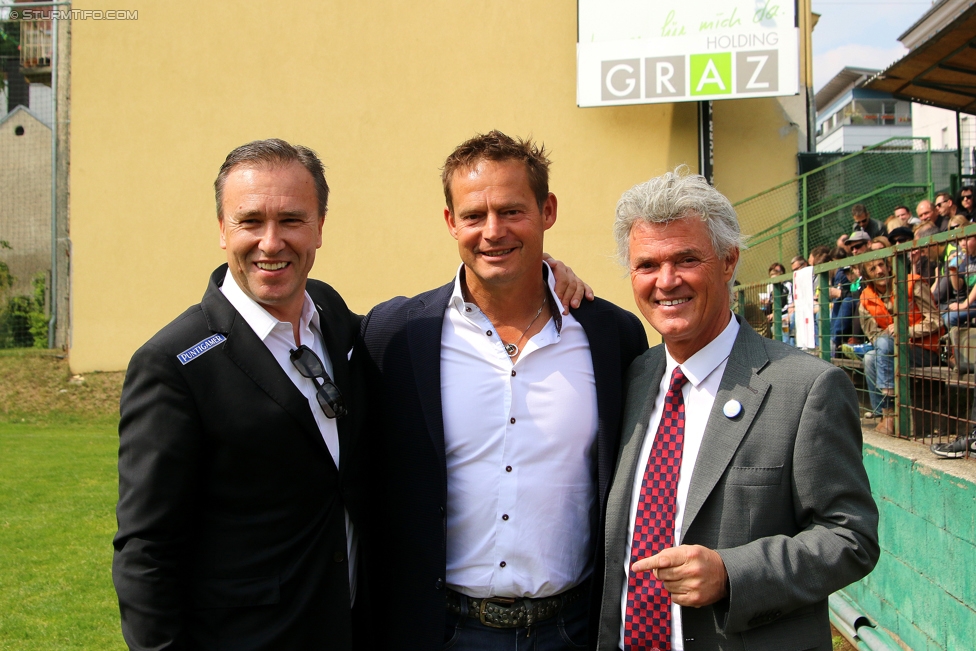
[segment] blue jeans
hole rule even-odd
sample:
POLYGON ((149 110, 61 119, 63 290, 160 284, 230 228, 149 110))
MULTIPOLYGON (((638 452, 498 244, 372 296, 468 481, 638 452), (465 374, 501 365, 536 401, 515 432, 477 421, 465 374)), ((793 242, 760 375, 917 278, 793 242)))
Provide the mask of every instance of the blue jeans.
POLYGON ((529 628, 494 628, 483 625, 478 619, 466 616, 467 605, 465 599, 460 614, 447 612, 444 649, 455 651, 573 651, 586 648, 590 597, 588 589, 572 603, 563 606, 558 614, 529 628))
POLYGON ((968 323, 972 317, 976 316, 976 306, 968 306, 970 307, 959 310, 951 310, 942 313, 942 319, 946 327, 950 328, 968 323))
POLYGON ((846 297, 836 300, 832 306, 831 321, 831 333, 833 338, 834 350, 839 351, 841 347, 853 333, 853 321, 857 318, 857 299, 847 295, 846 297))
MULTIPOLYGON (((890 390, 894 388, 894 356, 895 346, 894 339, 885 333, 877 337, 873 342, 874 350, 868 352, 864 358, 864 367, 872 409, 876 411, 880 408, 888 408, 892 407, 890 399, 883 399, 881 391, 886 389, 890 390)), ((915 345, 909 345, 909 367, 938 365, 939 361, 938 354, 915 345)))

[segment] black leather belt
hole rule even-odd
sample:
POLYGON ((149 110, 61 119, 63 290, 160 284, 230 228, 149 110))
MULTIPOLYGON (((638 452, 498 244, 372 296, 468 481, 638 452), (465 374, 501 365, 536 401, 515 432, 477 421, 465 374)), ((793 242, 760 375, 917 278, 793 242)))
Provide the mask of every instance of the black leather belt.
POLYGON ((478 620, 485 626, 496 628, 525 628, 553 617, 565 606, 574 603, 586 594, 589 581, 585 581, 576 587, 554 596, 542 598, 510 598, 504 597, 472 598, 450 589, 446 591, 447 611, 456 615, 462 613, 462 603, 467 602, 467 616, 478 620))

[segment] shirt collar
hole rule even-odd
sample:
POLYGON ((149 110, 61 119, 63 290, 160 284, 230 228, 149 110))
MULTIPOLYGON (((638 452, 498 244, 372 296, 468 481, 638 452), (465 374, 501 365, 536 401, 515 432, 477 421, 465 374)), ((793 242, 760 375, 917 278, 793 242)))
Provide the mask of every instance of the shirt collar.
MULTIPOLYGON (((244 319, 263 342, 278 324, 282 323, 240 288, 229 269, 228 268, 221 286, 221 292, 244 319)), ((312 326, 319 329, 319 314, 307 292, 304 292, 304 297, 302 311, 300 318, 300 331, 312 326)))
MULTIPOLYGON (((728 325, 718 336, 680 365, 684 374, 690 383, 696 387, 721 365, 729 356, 740 328, 738 321, 733 313, 728 325)), ((666 360, 666 377, 670 377, 675 367, 679 366, 665 346, 666 360)))
MULTIPOLYGON (((465 270, 464 264, 461 263, 455 276, 454 287, 449 302, 449 306, 456 310, 463 316, 478 308, 474 303, 466 303, 464 299, 463 287, 465 270)), ((563 305, 555 293, 555 279, 548 262, 543 261, 543 277, 549 290, 549 299, 553 308, 553 317, 557 333, 561 332, 563 305)))

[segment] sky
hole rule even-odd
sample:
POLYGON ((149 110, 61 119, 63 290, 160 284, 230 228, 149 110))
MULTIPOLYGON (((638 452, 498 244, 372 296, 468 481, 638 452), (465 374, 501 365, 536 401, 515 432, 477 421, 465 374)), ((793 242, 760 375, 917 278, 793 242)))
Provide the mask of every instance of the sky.
POLYGON ((883 69, 908 52, 896 39, 916 22, 934 3, 923 0, 812 0, 813 11, 821 16, 813 32, 814 76, 814 87, 817 91, 845 66, 883 69))

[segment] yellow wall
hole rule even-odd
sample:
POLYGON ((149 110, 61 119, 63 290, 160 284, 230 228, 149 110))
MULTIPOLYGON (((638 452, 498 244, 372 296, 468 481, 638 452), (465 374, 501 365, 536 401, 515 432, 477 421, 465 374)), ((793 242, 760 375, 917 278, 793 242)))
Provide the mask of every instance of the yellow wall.
MULTIPOLYGON (((624 189, 684 162, 696 169, 696 106, 687 104, 581 109, 575 106, 576 3, 566 0, 495 0, 362 3, 317 1, 269 3, 158 1, 111 3, 75 2, 74 9, 135 9, 137 21, 74 21, 73 30, 71 121, 72 369, 78 371, 123 369, 134 349, 203 294, 210 271, 221 262, 211 183, 227 151, 254 138, 279 137, 314 148, 322 157, 333 192, 322 248, 311 276, 331 282, 357 312, 397 294, 413 294, 449 281, 458 263, 456 246, 443 225, 439 166, 455 145, 476 133, 496 128, 512 135, 532 135, 552 149, 552 188, 559 200, 559 221, 547 235, 547 250, 565 260, 603 296, 633 310, 628 280, 614 261, 610 230, 615 202, 624 189)), ((744 101, 739 109, 716 104, 716 146, 729 149, 716 158, 716 185, 738 199, 793 176, 797 136, 782 131, 788 122, 776 99, 744 101), (762 160, 735 154, 741 146, 762 160)))

